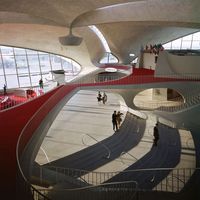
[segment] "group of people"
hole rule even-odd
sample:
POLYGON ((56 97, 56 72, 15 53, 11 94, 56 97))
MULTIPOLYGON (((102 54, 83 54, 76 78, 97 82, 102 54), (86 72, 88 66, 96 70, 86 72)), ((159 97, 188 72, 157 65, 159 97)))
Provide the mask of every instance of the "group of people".
POLYGON ((150 51, 148 52, 153 53, 156 54, 154 55, 159 54, 159 52, 164 50, 164 46, 163 48, 162 44, 153 44, 155 45, 150 44, 149 46, 147 45, 146 44, 145 51, 150 51))
POLYGON ((112 119, 113 129, 114 131, 118 131, 122 121, 122 115, 124 114, 119 111, 117 112, 118 111, 114 111, 112 115, 112 119))
POLYGON ((153 44, 155 45, 149 44, 151 45, 146 45, 144 49, 143 45, 141 48, 141 51, 147 52, 152 54, 152 52, 155 56, 155 63, 157 63, 159 52, 164 50, 164 46, 163 48, 162 44, 153 44))
POLYGON ((103 96, 99 90, 97 97, 98 104, 99 103, 102 101, 104 105, 107 101, 107 96, 105 92, 104 91, 103 96))

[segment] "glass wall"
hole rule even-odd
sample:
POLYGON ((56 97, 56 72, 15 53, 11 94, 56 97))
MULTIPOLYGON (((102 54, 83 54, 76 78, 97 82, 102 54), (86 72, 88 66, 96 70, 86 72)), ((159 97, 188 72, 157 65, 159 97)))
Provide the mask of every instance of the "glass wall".
POLYGON ((197 33, 194 33, 172 41, 165 44, 162 46, 166 49, 174 49, 178 50, 185 49, 190 49, 199 50, 200 48, 200 32, 195 32, 197 33))
POLYGON ((75 76, 81 71, 81 67, 78 63, 71 59, 57 55, 44 52, 41 52, 33 50, 13 47, 4 46, 0 46, 0 87, 2 88, 5 83, 8 88, 15 88, 24 87, 37 86, 40 79, 43 78, 44 82, 51 81, 53 77, 52 78, 51 71, 54 70, 65 70, 65 77, 66 81, 69 80, 75 76))
POLYGON ((118 63, 119 62, 117 58, 118 57, 115 57, 112 53, 106 52, 102 59, 100 61, 101 64, 114 63, 118 63))

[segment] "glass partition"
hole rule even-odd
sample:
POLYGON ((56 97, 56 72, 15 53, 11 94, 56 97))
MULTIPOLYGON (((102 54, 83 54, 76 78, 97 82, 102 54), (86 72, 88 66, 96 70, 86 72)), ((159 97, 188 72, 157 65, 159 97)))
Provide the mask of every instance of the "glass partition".
POLYGON ((197 33, 190 34, 185 36, 169 42, 165 44, 163 44, 163 47, 166 49, 174 49, 179 50, 188 49, 192 49, 199 50, 200 48, 200 32, 195 32, 197 33))

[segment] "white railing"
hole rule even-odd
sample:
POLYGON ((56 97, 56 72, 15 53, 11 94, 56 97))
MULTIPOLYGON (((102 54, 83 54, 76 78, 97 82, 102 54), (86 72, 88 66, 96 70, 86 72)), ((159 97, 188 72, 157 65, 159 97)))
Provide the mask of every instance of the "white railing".
MULTIPOLYGON (((121 78, 117 76, 101 76, 100 79, 95 79, 95 77, 91 77, 87 75, 84 78, 84 76, 79 79, 77 77, 77 80, 73 80, 73 82, 65 83, 70 85, 72 84, 76 84, 77 86, 81 86, 88 83, 97 84, 97 86, 103 85, 107 85, 108 88, 110 84, 115 85, 128 85, 132 84, 153 83, 156 79, 156 82, 162 82, 169 81, 169 79, 171 79, 170 81, 191 81, 200 81, 200 79, 198 75, 194 74, 185 74, 183 75, 182 75, 181 79, 176 79, 176 75, 166 75, 161 77, 163 78, 157 77, 152 76, 154 75, 143 75, 133 76, 135 75, 128 76, 121 78)), ((0 110, 3 110, 12 107, 29 100, 37 96, 41 95, 49 90, 49 88, 47 89, 48 82, 44 83, 44 89, 42 89, 38 87, 24 88, 24 96, 22 97, 26 98, 22 101, 23 100, 18 97, 12 98, 11 96, 7 95, 6 95, 0 99, 0 110)), ((193 86, 192 91, 191 88, 185 89, 184 96, 185 101, 187 104, 187 106, 199 103, 200 93, 200 89, 199 84, 193 84, 194 88, 193 86)), ((167 109, 162 107, 164 105, 158 103, 152 104, 146 104, 139 103, 138 106, 141 107, 153 109, 160 107, 159 109, 165 110, 167 109)), ((167 108, 170 112, 172 110, 180 109, 182 105, 179 105, 175 108, 171 106, 173 108, 167 108)), ((56 87, 55 83, 53 87, 56 87)), ((169 107, 170 106, 168 104, 167 107, 169 107)))

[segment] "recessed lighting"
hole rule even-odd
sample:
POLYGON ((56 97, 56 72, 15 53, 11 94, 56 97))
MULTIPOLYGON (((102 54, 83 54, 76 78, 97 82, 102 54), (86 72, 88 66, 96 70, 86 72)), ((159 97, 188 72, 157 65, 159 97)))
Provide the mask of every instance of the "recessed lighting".
POLYGON ((105 71, 108 72, 116 72, 118 70, 115 68, 105 68, 105 71))
POLYGON ((136 54, 130 53, 129 56, 134 57, 135 55, 136 54))

